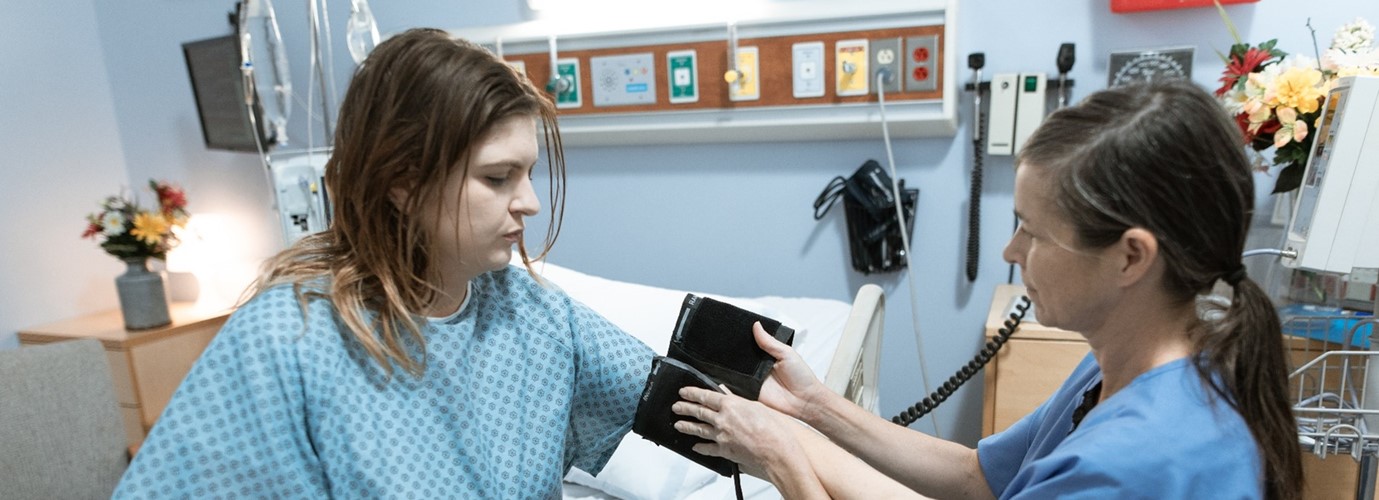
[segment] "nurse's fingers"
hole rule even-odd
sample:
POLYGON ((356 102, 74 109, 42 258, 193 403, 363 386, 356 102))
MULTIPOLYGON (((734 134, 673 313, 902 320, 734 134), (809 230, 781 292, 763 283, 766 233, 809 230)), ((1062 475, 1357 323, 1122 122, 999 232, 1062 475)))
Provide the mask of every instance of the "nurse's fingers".
POLYGON ((723 394, 705 389, 694 387, 684 387, 679 390, 679 394, 683 399, 700 404, 713 410, 721 409, 723 394))

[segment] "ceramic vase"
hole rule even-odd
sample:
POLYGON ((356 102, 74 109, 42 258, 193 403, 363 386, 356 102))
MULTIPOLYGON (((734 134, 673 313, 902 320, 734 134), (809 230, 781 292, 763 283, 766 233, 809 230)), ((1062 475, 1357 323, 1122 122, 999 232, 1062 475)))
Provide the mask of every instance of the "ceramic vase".
POLYGON ((163 273, 149 270, 147 258, 126 258, 127 271, 116 278, 116 283, 122 315, 126 330, 140 330, 164 326, 170 324, 169 305, 163 273))

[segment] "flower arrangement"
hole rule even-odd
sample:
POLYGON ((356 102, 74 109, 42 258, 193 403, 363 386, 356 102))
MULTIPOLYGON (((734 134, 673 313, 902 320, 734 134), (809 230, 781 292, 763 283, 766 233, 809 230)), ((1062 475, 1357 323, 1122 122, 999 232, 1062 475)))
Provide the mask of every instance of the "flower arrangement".
POLYGON ((1236 42, 1223 58, 1225 66, 1216 95, 1240 127, 1249 150, 1255 152, 1256 162, 1262 169, 1268 168, 1260 152, 1273 148, 1273 164, 1281 167, 1272 193, 1290 192, 1299 186, 1312 145, 1316 126, 1327 94, 1340 77, 1355 75, 1379 75, 1379 51, 1374 46, 1374 27, 1361 17, 1340 28, 1320 61, 1304 56, 1290 55, 1276 47, 1276 39, 1253 46, 1242 41, 1219 3, 1218 10, 1236 42))
POLYGON ((185 193, 182 189, 165 182, 150 180, 149 186, 157 196, 159 206, 154 210, 148 210, 138 205, 137 200, 121 195, 108 197, 101 203, 99 212, 88 215, 86 228, 81 238, 101 239, 100 247, 108 253, 120 259, 149 258, 165 259, 166 253, 177 245, 179 241, 173 229, 185 227, 189 217, 185 193))

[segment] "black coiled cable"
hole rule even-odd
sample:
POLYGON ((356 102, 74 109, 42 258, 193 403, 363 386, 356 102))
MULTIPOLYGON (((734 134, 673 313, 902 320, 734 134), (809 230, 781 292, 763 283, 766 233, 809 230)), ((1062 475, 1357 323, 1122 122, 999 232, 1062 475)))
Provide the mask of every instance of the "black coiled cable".
POLYGON ((962 385, 982 369, 1017 330, 1030 305, 1028 296, 1021 296, 1019 304, 1015 306, 1016 311, 1011 313, 996 337, 986 343, 983 349, 970 361, 962 367, 939 388, 924 399, 892 418, 891 422, 907 427, 930 412, 947 399, 962 385))
MULTIPOLYGON (((979 256, 980 228, 980 202, 983 178, 983 171, 982 138, 978 133, 973 139, 973 165, 970 184, 968 234, 966 260, 966 276, 969 282, 975 281, 977 276, 979 256)), ((978 130, 984 130, 986 118, 984 114, 978 114, 978 130)))

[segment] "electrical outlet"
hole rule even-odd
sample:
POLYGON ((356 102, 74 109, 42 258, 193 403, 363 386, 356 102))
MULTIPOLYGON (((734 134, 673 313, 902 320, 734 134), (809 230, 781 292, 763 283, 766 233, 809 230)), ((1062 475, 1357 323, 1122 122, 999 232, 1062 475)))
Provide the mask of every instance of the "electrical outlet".
POLYGON ((556 65, 557 87, 552 90, 555 95, 556 107, 561 109, 578 108, 582 106, 582 91, 580 83, 579 62, 577 58, 558 59, 556 65))
POLYGON ((938 49, 938 35, 928 35, 926 36, 910 37, 905 40, 906 65, 905 70, 906 91, 913 92, 933 91, 937 90, 938 75, 937 71, 938 49))
POLYGON ((835 43, 835 93, 839 96, 851 96, 866 95, 869 91, 870 74, 868 62, 869 62, 868 39, 855 39, 853 40, 841 40, 835 43))
POLYGON ((883 90, 888 94, 893 94, 901 91, 902 47, 901 38, 871 39, 869 48, 871 68, 869 72, 872 88, 878 91, 883 90), (884 75, 885 81, 881 80, 884 75))
POLYGON ((792 45, 792 67, 793 97, 800 98, 824 97, 825 93, 825 56, 824 43, 821 41, 796 43, 792 45))
POLYGON ((759 100, 760 92, 759 48, 755 46, 749 47, 739 47, 736 54, 737 59, 736 64, 741 76, 729 84, 729 97, 731 101, 742 101, 759 100))
POLYGON ((669 100, 671 104, 693 103, 699 100, 697 69, 698 71, 696 50, 671 51, 667 53, 668 89, 669 100))

